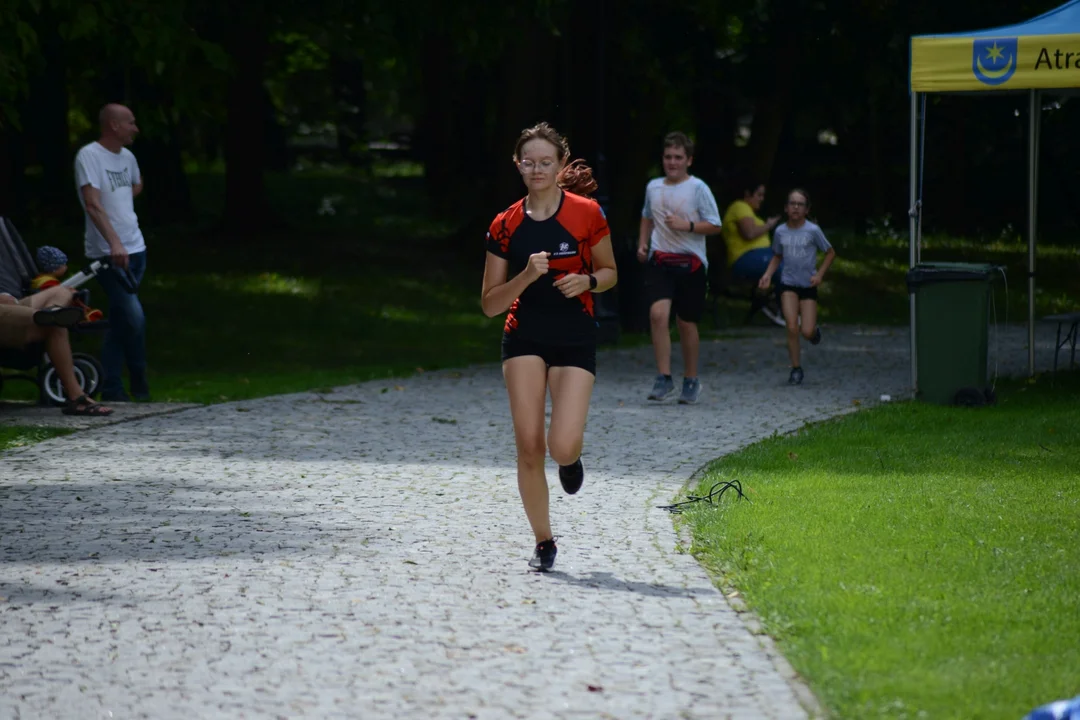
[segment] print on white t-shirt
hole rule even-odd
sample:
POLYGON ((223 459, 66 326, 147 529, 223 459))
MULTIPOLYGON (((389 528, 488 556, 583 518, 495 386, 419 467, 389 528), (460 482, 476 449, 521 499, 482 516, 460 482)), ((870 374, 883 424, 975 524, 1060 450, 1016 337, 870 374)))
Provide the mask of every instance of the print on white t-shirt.
POLYGON ((134 154, 124 147, 119 153, 114 153, 95 141, 81 148, 75 157, 75 175, 77 194, 85 216, 85 230, 84 241, 85 253, 88 258, 100 258, 112 254, 108 243, 86 211, 81 188, 87 185, 94 187, 100 194, 102 204, 111 223, 126 250, 130 254, 144 251, 146 247, 134 208, 133 186, 141 183, 141 174, 134 154))

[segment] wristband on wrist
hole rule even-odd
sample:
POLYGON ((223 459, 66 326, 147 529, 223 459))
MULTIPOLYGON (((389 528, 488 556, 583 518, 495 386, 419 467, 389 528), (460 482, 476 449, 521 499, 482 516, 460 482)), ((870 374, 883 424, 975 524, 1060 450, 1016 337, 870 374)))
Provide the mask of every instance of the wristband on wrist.
POLYGON ((597 288, 598 281, 595 275, 589 274, 589 284, 591 291, 597 288))
POLYGON ((689 223, 689 230, 692 234, 694 231, 694 223, 695 222, 691 221, 689 223))

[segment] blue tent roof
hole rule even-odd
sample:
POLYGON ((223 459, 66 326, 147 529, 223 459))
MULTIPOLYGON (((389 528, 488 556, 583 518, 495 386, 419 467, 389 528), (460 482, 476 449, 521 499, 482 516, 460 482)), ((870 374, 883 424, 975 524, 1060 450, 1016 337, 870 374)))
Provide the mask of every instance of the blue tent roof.
POLYGON ((1080 34, 1080 0, 1071 0, 1065 4, 1029 20, 1015 24, 990 29, 950 33, 913 36, 920 38, 949 37, 962 36, 973 37, 1054 35, 1061 34, 1080 34))

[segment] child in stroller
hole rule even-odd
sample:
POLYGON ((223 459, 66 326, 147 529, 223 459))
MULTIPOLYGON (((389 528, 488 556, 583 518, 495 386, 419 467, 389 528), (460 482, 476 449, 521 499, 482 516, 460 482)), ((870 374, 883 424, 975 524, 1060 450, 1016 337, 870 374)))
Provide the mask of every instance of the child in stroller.
MULTIPOLYGON (((66 254, 58 248, 51 246, 43 246, 38 248, 36 256, 39 274, 32 279, 30 286, 32 292, 36 293, 51 287, 62 285, 61 278, 68 273, 68 260, 66 254)), ((77 294, 73 299, 73 304, 83 309, 85 322, 96 322, 103 319, 103 314, 101 310, 89 307, 77 294)))
MULTIPOLYGON (((0 304, 15 304, 37 311, 56 306, 73 306, 74 294, 70 279, 58 286, 45 288, 36 293, 30 293, 33 280, 41 274, 21 237, 9 219, 0 217, 0 304)), ((38 386, 39 401, 43 404, 66 405, 71 399, 71 392, 66 392, 61 374, 48 352, 42 337, 33 342, 0 348, 0 391, 7 380, 26 380, 38 386)), ((67 344, 74 366, 74 374, 85 398, 97 394, 103 375, 102 365, 91 353, 72 352, 67 344)), ((70 327, 76 333, 84 329, 98 329, 107 326, 106 320, 86 324, 82 309, 66 307, 65 324, 73 317, 70 327)), ((24 313, 16 309, 4 311, 9 315, 24 313)), ((92 277, 94 272, 83 271, 81 277, 92 277)), ((33 335, 40 332, 31 328, 26 331, 33 335)), ((66 329, 63 333, 66 345, 67 333, 66 329)), ((42 315, 41 320, 52 316, 42 315)), ((41 325, 35 318, 34 325, 41 325)), ((20 318, 18 322, 27 322, 20 318)))

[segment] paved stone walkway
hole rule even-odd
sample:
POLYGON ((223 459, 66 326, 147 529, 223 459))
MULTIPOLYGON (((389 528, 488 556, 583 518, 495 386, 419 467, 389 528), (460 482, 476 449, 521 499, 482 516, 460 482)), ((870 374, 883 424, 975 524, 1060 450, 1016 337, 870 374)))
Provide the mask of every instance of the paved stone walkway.
POLYGON ((0 426, 7 425, 77 429, 97 428, 104 425, 140 419, 156 415, 168 414, 200 406, 196 404, 174 403, 141 403, 135 402, 103 403, 115 411, 109 416, 105 417, 72 416, 63 414, 62 408, 44 406, 28 401, 0 401, 0 426))
MULTIPOLYGON (((561 540, 556 572, 543 576, 527 571, 533 543, 516 491, 512 435, 505 393, 497 365, 344 388, 329 394, 301 394, 206 407, 102 427, 0 455, 0 718, 801 718, 809 714, 785 665, 745 624, 690 555, 679 554, 671 516, 655 506, 668 502, 700 464, 768 435, 875 402, 883 392, 902 398, 908 383, 907 332, 829 327, 823 345, 806 349, 806 385, 788 388, 782 332, 767 327, 704 346, 703 403, 693 407, 645 402, 652 375, 650 348, 604 352, 585 441, 586 485, 577 497, 562 495, 552 468, 553 523, 561 540)), ((1023 371, 1022 328, 1010 328, 1001 368, 1023 371)))

